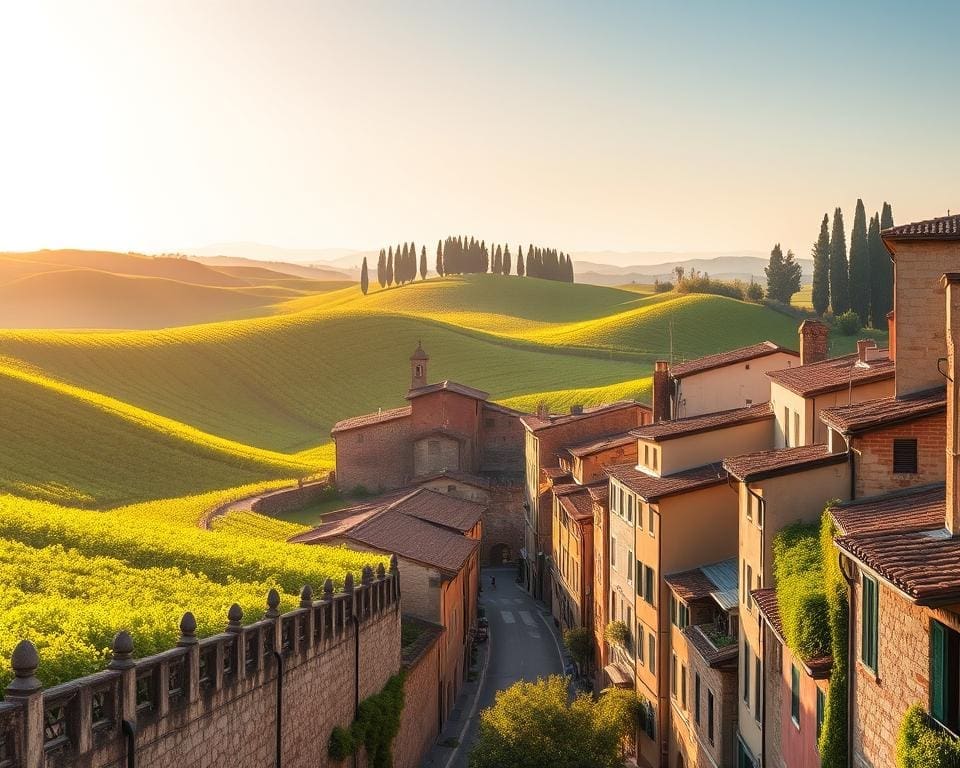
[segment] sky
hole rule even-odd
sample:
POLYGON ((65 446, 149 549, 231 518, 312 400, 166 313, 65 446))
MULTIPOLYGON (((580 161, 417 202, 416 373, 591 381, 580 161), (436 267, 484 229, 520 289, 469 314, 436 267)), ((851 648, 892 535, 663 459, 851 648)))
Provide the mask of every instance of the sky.
POLYGON ((960 100, 957 96, 959 4, 862 2, 507 2, 365 2, 210 0, 181 2, 0 0, 0 250, 79 247, 158 253, 226 241, 259 242, 289 248, 378 248, 402 239, 429 243, 458 232, 510 243, 537 243, 571 251, 768 251, 776 241, 806 257, 824 213, 842 206, 849 226, 858 196, 871 214, 889 199, 898 223, 960 211, 960 100))

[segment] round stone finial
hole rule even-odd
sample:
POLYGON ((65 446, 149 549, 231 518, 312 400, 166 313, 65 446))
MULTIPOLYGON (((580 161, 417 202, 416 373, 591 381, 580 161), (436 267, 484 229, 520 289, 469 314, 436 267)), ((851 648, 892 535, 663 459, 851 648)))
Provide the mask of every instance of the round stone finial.
POLYGON ((361 581, 364 584, 370 584, 373 580, 373 568, 369 565, 365 565, 362 570, 361 581))
POLYGON ((378 579, 383 579, 385 576, 385 569, 382 562, 377 565, 376 574, 378 579))
POLYGON ((300 606, 303 608, 310 608, 313 604, 313 591, 311 585, 305 585, 300 592, 300 606))
POLYGON ((280 596, 278 592, 275 588, 271 588, 268 593, 267 598, 267 603, 268 609, 266 613, 266 617, 277 617, 279 614, 280 596))
POLYGON ((354 578, 352 572, 348 572, 344 579, 344 592, 352 593, 354 586, 354 578))
POLYGON ((334 593, 334 587, 333 582, 331 578, 327 578, 324 583, 323 591, 324 599, 331 599, 334 593))
POLYGON ((197 624, 194 614, 188 611, 184 613, 180 623, 181 636, 178 642, 179 646, 196 644, 198 641, 196 636, 197 624))
POLYGON ((233 603, 228 610, 228 617, 229 627, 233 628, 237 628, 241 626, 242 621, 244 614, 242 607, 238 603, 233 603))
POLYGON ((127 669, 135 665, 133 658, 134 643, 131 634, 126 630, 121 630, 115 634, 112 646, 112 658, 108 665, 109 669, 127 669))
POLYGON ((390 571, 395 573, 398 569, 398 560, 396 554, 392 554, 390 558, 390 571))
POLYGON ((39 655, 34 644, 28 640, 21 640, 15 648, 11 656, 11 667, 16 675, 6 688, 7 694, 20 695, 26 695, 40 690, 42 686, 35 674, 39 664, 39 655))

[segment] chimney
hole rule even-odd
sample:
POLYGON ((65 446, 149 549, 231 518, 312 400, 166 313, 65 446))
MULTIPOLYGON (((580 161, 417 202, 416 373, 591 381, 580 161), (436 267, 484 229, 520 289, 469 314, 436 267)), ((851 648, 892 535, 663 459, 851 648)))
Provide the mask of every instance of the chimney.
POLYGON ((960 356, 960 284, 960 273, 946 273, 941 279, 941 284, 946 290, 946 328, 947 354, 945 378, 947 387, 946 444, 946 503, 945 526, 954 537, 960 534, 960 430, 958 407, 958 396, 960 396, 960 356))
POLYGON ((800 364, 804 365, 823 361, 828 358, 829 335, 829 327, 818 320, 807 319, 802 322, 799 328, 800 342, 800 364))
POLYGON ((549 418, 549 411, 547 405, 545 401, 542 401, 537 404, 536 415, 539 419, 546 420, 549 418))
POLYGON ((669 366, 668 361, 656 361, 653 377, 653 421, 657 422, 670 419, 671 414, 671 386, 669 366))
POLYGON ((895 361, 896 341, 896 332, 895 311, 891 310, 886 316, 888 323, 888 356, 891 361, 895 361))
POLYGON ((871 340, 867 339, 861 339, 857 341, 857 349, 858 363, 867 364, 867 350, 871 345, 871 340))
POLYGON ((570 415, 583 415, 583 405, 581 404, 570 405, 570 415))

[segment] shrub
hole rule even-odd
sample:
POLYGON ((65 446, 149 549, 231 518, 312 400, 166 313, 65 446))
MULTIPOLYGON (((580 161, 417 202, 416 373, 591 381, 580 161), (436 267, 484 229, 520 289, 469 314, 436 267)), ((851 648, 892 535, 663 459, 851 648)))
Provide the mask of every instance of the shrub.
POLYGON ((660 281, 659 279, 655 279, 654 284, 654 292, 659 293, 668 292, 674 290, 674 284, 669 281, 660 281))
POLYGON ((328 753, 331 759, 335 761, 342 761, 354 753, 356 746, 349 730, 336 726, 331 733, 328 749, 328 753))
POLYGON ((328 746, 328 755, 335 760, 342 760, 355 753, 361 745, 365 747, 368 767, 373 768, 389 768, 393 765, 392 744, 400 728, 400 721, 405 699, 404 681, 405 673, 401 672, 391 677, 380 692, 365 699, 360 703, 357 717, 351 725, 349 731, 338 727, 333 728, 328 746))
POLYGON ((622 647, 626 647, 629 630, 625 623, 621 621, 612 621, 606 626, 604 635, 607 641, 613 645, 618 645, 622 647))
POLYGON ((840 334, 848 336, 857 333, 862 327, 861 319, 857 313, 851 310, 849 310, 835 318, 834 322, 836 327, 840 334))
POLYGON ((747 299, 754 302, 761 302, 764 297, 764 289, 759 283, 751 282, 748 286, 745 293, 747 299))
POLYGON ((580 627, 567 630, 563 633, 563 642, 570 654, 581 670, 588 668, 593 658, 593 640, 592 633, 586 627, 580 627))
POLYGON ((697 275, 690 277, 685 277, 677 286, 677 291, 681 293, 695 293, 719 295, 740 300, 744 300, 745 294, 742 281, 735 281, 730 283, 712 279, 705 275, 697 275))
POLYGON ((960 743, 945 732, 926 714, 920 704, 914 704, 907 710, 901 724, 898 736, 896 752, 896 763, 899 768, 955 768, 960 765, 960 743))

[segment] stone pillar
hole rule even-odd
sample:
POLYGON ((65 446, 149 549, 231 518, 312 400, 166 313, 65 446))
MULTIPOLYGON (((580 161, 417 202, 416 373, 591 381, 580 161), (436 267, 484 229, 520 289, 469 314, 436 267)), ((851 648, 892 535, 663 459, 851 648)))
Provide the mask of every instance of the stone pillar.
POLYGON ((183 647, 187 649, 186 665, 187 675, 187 701, 194 704, 199 698, 199 685, 200 667, 199 644, 196 634, 197 625, 194 615, 189 611, 183 614, 180 624, 181 635, 177 643, 177 647, 183 647))
POLYGON ((829 327, 818 320, 808 319, 802 322, 799 328, 800 344, 800 364, 805 365, 822 361, 828 359, 829 341, 829 327))
POLYGON ((313 593, 311 585, 305 585, 302 589, 300 595, 300 608, 307 610, 304 617, 305 623, 305 635, 302 646, 299 631, 295 631, 293 641, 295 649, 299 653, 303 653, 314 645, 315 631, 315 616, 313 600, 313 593))
POLYGON ((225 631, 234 635, 233 660, 235 680, 240 680, 245 677, 246 665, 246 646, 243 635, 243 611, 240 605, 234 602, 228 610, 228 624, 225 631))
POLYGON ((8 685, 4 694, 4 700, 21 704, 24 709, 21 764, 24 768, 41 768, 45 765, 44 742, 44 707, 42 685, 35 675, 39 662, 39 657, 35 646, 30 641, 22 640, 14 649, 11 659, 11 664, 15 677, 8 685))
POLYGON ((656 360, 653 378, 653 389, 652 393, 653 407, 653 421, 658 422, 671 419, 671 384, 669 362, 656 360))

